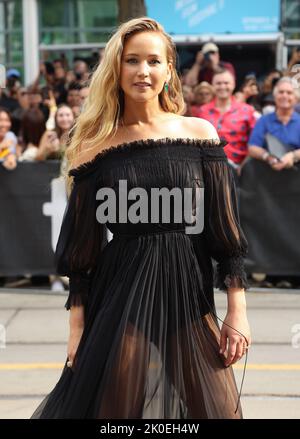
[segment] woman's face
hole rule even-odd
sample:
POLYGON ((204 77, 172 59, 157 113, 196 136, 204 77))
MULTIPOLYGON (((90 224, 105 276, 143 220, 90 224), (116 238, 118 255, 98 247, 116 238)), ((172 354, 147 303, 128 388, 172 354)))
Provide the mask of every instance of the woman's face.
POLYGON ((141 32, 130 37, 125 43, 121 60, 121 73, 120 86, 124 93, 126 99, 131 99, 137 102, 144 102, 152 100, 160 94, 163 89, 165 82, 169 82, 171 75, 172 64, 167 62, 166 43, 163 36, 156 32, 141 32))
POLYGON ((58 65, 59 66, 55 66, 55 79, 61 79, 65 78, 66 74, 66 73, 63 67, 58 65))
POLYGON ((74 121, 74 117, 73 113, 71 109, 67 107, 62 107, 57 110, 56 119, 57 124, 59 128, 63 130, 64 132, 69 130, 71 128, 74 121))
POLYGON ((26 89, 26 88, 23 87, 18 90, 18 100, 21 107, 27 109, 29 105, 29 100, 28 93, 26 89))
POLYGON ((2 140, 11 127, 11 122, 6 112, 2 111, 1 113, 0 111, 0 139, 2 140))

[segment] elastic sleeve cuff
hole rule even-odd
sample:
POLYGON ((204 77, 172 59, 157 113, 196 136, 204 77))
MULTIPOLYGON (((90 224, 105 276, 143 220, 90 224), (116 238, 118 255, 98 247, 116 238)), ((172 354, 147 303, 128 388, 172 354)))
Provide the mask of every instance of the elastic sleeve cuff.
POLYGON ((77 274, 72 273, 69 277, 69 294, 66 304, 65 302, 65 307, 68 311, 72 306, 78 306, 85 305, 87 301, 90 285, 90 276, 85 273, 75 273, 77 274))
POLYGON ((228 288, 240 288, 246 290, 248 290, 250 287, 244 267, 244 257, 237 257, 235 258, 229 258, 219 262, 217 265, 214 275, 214 286, 222 291, 227 292, 228 288))

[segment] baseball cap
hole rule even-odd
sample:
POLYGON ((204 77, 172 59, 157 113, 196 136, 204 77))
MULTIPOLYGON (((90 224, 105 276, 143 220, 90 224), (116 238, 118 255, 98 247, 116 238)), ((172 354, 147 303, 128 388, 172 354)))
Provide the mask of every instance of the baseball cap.
POLYGON ((203 55, 209 52, 219 52, 218 46, 214 43, 210 42, 203 44, 201 51, 203 54, 203 55))
POLYGON ((18 77, 16 78, 20 78, 21 77, 20 73, 17 69, 12 68, 8 69, 8 70, 6 74, 6 77, 9 78, 13 76, 18 77))

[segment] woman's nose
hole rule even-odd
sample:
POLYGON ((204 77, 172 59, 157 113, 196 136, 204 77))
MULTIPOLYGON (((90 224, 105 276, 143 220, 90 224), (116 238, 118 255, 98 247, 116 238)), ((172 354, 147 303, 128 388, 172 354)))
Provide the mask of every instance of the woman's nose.
POLYGON ((144 75, 148 75, 149 73, 149 67, 147 62, 141 62, 138 67, 138 74, 144 75))

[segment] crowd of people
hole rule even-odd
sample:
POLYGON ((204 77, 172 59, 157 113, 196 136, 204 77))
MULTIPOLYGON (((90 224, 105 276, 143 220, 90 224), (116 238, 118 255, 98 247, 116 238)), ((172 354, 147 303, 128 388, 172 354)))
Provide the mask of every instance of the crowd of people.
MULTIPOLYGON (((300 87, 295 80, 292 67, 300 62, 300 50, 294 50, 286 71, 272 70, 263 78, 259 78, 252 72, 245 77, 240 87, 236 87, 236 69, 230 62, 221 60, 218 46, 212 42, 208 42, 199 50, 190 69, 182 71, 180 75, 185 103, 185 116, 204 118, 214 125, 220 137, 226 141, 225 153, 238 178, 248 157, 264 161, 275 171, 293 167, 300 159, 300 87), (286 152, 280 157, 272 152, 272 135, 286 148, 286 152)), ((73 65, 69 66, 65 57, 41 63, 39 74, 33 83, 25 88, 22 84, 20 72, 15 69, 8 69, 6 89, 0 89, 0 164, 9 171, 13 171, 20 162, 28 161, 61 160, 62 170, 65 165, 65 152, 68 142, 69 132, 81 110, 89 91, 89 81, 93 67, 82 59, 75 59, 73 65)), ((98 62, 101 62, 102 48, 99 52, 98 62)))
MULTIPOLYGON (((238 176, 247 157, 264 160, 275 170, 280 170, 291 167, 300 159, 300 86, 292 75, 294 74, 291 67, 284 72, 274 69, 260 82, 253 72, 246 76, 240 87, 236 89, 235 69, 231 64, 220 60, 218 47, 213 43, 206 43, 198 53, 194 64, 191 69, 182 75, 183 91, 186 104, 186 115, 203 118, 211 122, 215 127, 220 137, 225 139, 228 143, 225 149, 229 163, 236 169, 238 176), (272 156, 266 137, 267 132, 273 135, 286 146, 286 154, 281 157, 272 156)), ((300 52, 294 50, 290 66, 295 65, 300 59, 300 52)))
POLYGON ((67 70, 61 60, 56 60, 52 63, 45 62, 41 64, 39 75, 32 85, 25 87, 21 86, 20 73, 15 69, 9 69, 7 73, 7 86, 6 90, 0 89, 0 148, 2 165, 9 170, 14 169, 19 161, 37 161, 51 159, 63 159, 69 132, 81 110, 82 104, 88 92, 89 67, 85 61, 77 60, 72 70, 67 70))

